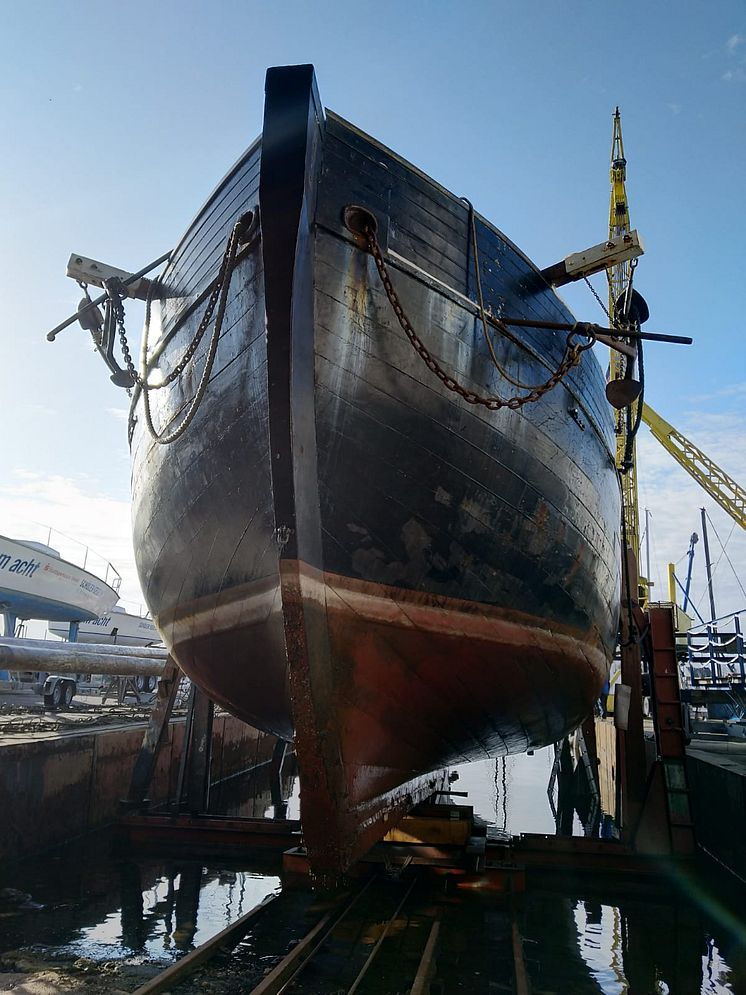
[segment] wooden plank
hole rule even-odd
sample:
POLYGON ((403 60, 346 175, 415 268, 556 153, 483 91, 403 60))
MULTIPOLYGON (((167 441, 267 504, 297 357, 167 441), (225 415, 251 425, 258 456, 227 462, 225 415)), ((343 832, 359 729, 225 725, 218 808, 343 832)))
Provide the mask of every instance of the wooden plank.
POLYGON ((383 840, 389 842, 420 843, 454 845, 465 845, 471 834, 470 823, 465 820, 442 818, 410 816, 405 816, 399 825, 388 832, 383 840))
POLYGON ((425 173, 403 160, 390 150, 339 120, 327 119, 327 133, 335 137, 339 142, 360 155, 368 158, 374 162, 383 162, 389 174, 399 182, 403 182, 413 190, 423 193, 442 208, 444 214, 452 216, 454 225, 463 217, 466 209, 461 201, 425 173))
POLYGON ((434 958, 440 930, 440 920, 436 920, 432 925, 423 953, 414 982, 410 991, 410 995, 429 995, 429 983, 431 979, 434 965, 434 958))
POLYGON ((188 744, 189 757, 186 781, 186 807, 189 812, 194 813, 206 811, 209 805, 210 769, 212 750, 212 735, 214 711, 214 705, 204 692, 195 686, 194 711, 190 740, 188 744))
POLYGON ((354 896, 340 914, 337 906, 329 911, 265 978, 247 995, 277 995, 288 981, 298 973, 302 967, 318 950, 338 923, 348 913, 367 890, 374 878, 370 878, 354 896))
POLYGON ((530 995, 531 989, 525 962, 522 938, 515 917, 512 922, 512 927, 511 931, 514 966, 514 971, 515 989, 516 995, 530 995))
POLYGON ((337 178, 343 178, 343 187, 351 184, 373 198, 373 202, 387 203, 395 185, 397 199, 401 201, 402 207, 401 217, 396 218, 397 223, 407 225, 416 218, 424 233, 432 233, 446 244, 452 246, 455 261, 460 257, 463 265, 466 258, 469 234, 466 222, 468 208, 461 204, 457 219, 443 212, 439 202, 412 184, 411 177, 403 177, 397 182, 381 162, 362 156, 350 156, 349 152, 337 143, 327 140, 325 147, 325 171, 334 178, 335 184, 327 183, 328 196, 333 196, 337 178))

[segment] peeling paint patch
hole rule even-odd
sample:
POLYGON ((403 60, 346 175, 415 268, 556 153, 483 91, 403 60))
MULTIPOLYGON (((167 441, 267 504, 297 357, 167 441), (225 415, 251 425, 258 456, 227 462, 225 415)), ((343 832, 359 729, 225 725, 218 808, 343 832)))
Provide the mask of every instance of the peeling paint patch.
POLYGON ((434 497, 435 501, 447 507, 451 507, 453 503, 452 495, 447 492, 440 484, 436 489, 434 497))

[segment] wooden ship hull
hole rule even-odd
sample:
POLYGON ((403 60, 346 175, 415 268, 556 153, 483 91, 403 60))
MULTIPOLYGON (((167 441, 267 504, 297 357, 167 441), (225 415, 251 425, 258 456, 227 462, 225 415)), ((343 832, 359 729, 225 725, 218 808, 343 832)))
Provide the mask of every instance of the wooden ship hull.
MULTIPOLYGON (((402 302, 431 353, 462 385, 481 394, 522 393, 501 379, 488 353, 477 307, 472 225, 486 309, 543 320, 574 320, 531 262, 501 233, 431 179, 321 106, 310 65, 268 70, 263 134, 221 182, 172 255, 151 313, 148 377, 168 376, 194 337, 236 220, 252 211, 255 225, 232 266, 226 308, 209 380, 191 425, 172 443, 157 443, 145 423, 142 393, 136 391, 131 415, 135 550, 148 608, 180 665, 210 697, 250 724, 297 743, 304 841, 317 874, 339 874, 416 801, 441 786, 447 765, 540 747, 561 738, 589 713, 608 671, 617 628, 620 499, 612 452, 613 432, 600 369, 590 351, 554 390, 514 411, 469 404, 428 370, 397 322, 370 253, 345 223, 345 209, 359 204, 375 217, 379 242, 402 302)), ((517 380, 544 382, 563 359, 565 334, 524 328, 514 341, 495 335, 498 360, 517 380)), ((207 331, 190 366, 165 389, 149 391, 153 429, 166 436, 176 430, 196 396, 209 348, 207 331)))

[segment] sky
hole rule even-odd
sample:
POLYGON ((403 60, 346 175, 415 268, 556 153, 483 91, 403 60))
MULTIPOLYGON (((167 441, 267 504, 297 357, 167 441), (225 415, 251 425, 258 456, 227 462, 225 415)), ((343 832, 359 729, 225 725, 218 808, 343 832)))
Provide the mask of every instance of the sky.
MULTIPOLYGON (((112 385, 85 332, 73 325, 49 345, 45 333, 75 310, 81 292, 64 270, 72 251, 133 271, 173 247, 212 189, 261 129, 264 72, 271 65, 313 62, 323 102, 471 202, 542 267, 604 239, 608 228, 610 121, 616 104, 621 107, 632 221, 647 247, 635 280, 650 305, 649 329, 693 336, 694 346, 650 345, 646 351, 647 402, 745 485, 746 419, 744 176, 746 172, 746 4, 741 0, 658 2, 460 2, 303 2, 131 0, 127 3, 0 0, 0 125, 4 139, 0 168, 0 360, 3 422, 0 533, 44 539, 48 525, 112 560, 123 576, 122 595, 130 609, 142 603, 131 547, 125 393, 112 385)), ((640 507, 650 509, 653 594, 666 598, 666 562, 673 561, 683 579, 690 533, 700 531, 700 506, 709 511, 717 614, 746 608, 746 534, 670 459, 642 426, 639 438, 640 507)), ((587 287, 575 285, 561 292, 580 320, 604 320, 587 287)), ((692 592, 702 614, 708 614, 701 542, 695 558, 692 592)), ((127 304, 129 333, 138 341, 143 313, 135 303, 127 304)), ((594 284, 605 297, 605 279, 596 276, 594 284)))

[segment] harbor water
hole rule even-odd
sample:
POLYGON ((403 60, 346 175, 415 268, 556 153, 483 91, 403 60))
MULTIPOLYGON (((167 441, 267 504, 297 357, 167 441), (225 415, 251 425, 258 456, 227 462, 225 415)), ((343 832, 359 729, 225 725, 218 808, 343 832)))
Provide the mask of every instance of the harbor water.
MULTIPOLYGON (((404 963, 407 931, 415 928, 420 911, 438 906, 442 920, 437 979, 442 992, 492 993, 512 990, 513 936, 519 934, 531 991, 546 993, 721 993, 746 991, 746 904, 734 880, 711 866, 671 875, 663 887, 612 879, 589 880, 581 875, 531 883, 527 891, 519 895, 460 888, 442 877, 419 882, 406 922, 387 942, 398 952, 392 963, 404 963)), ((83 837, 44 855, 3 867, 0 879, 0 992, 18 990, 19 978, 37 975, 59 990, 132 992, 165 966, 234 921, 267 896, 283 891, 278 867, 231 860, 202 863, 162 856, 142 858, 116 852, 110 833, 83 837)), ((546 791, 555 757, 550 749, 532 755, 474 764, 459 770, 458 787, 493 834, 528 832, 555 833, 557 823, 546 791)), ((260 979, 296 939, 293 922, 315 900, 309 893, 287 895, 288 921, 262 925, 256 936, 249 932, 232 954, 176 990, 230 993, 260 979)), ((227 814, 261 815, 270 810, 264 786, 237 781, 216 796, 227 814)), ((297 786, 288 782, 289 817, 297 816, 297 786)), ((393 977, 389 987, 369 990, 392 993, 404 990, 393 977)), ((573 831, 583 833, 577 816, 573 831)))

